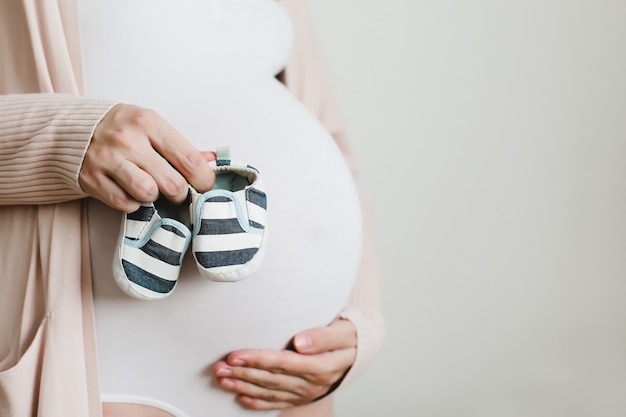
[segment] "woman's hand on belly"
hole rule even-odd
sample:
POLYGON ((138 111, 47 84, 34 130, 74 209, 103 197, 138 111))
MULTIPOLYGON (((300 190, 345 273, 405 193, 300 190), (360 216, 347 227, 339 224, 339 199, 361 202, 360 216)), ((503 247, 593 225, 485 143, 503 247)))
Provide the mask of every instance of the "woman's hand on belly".
POLYGON ((307 404, 329 393, 341 381, 356 359, 357 334, 354 324, 348 320, 338 319, 326 327, 308 330, 298 334, 293 339, 294 350, 243 350, 232 352, 226 359, 215 364, 213 370, 221 387, 236 394, 239 402, 249 408, 261 410, 280 409, 307 404))
POLYGON ((140 203, 155 201, 160 193, 174 203, 183 202, 187 196, 189 183, 200 192, 208 191, 214 184, 214 174, 206 162, 210 157, 211 153, 200 153, 184 137, 153 111, 126 104, 118 104, 107 113, 96 127, 90 144, 87 150, 79 176, 80 185, 87 194, 118 210, 129 212, 137 210, 140 203))

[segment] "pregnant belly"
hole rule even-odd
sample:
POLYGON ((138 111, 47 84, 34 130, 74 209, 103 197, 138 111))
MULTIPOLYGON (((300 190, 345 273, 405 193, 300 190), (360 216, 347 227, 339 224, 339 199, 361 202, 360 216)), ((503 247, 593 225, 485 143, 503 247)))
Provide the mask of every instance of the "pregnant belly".
POLYGON ((268 236, 266 256, 259 272, 239 283, 213 283, 199 276, 191 253, 186 257, 178 286, 171 296, 161 301, 149 302, 131 299, 116 288, 111 275, 111 262, 121 215, 96 201, 90 202, 89 221, 102 392, 153 398, 183 410, 191 417, 211 415, 260 415, 239 407, 231 395, 216 388, 209 374, 211 364, 233 350, 247 348, 283 349, 294 334, 305 329, 328 324, 344 306, 352 288, 359 261, 361 220, 357 197, 350 174, 334 141, 308 112, 275 80, 244 79, 226 74, 195 74, 200 78, 194 82, 175 81, 157 89, 139 86, 133 91, 106 92, 127 102, 153 108, 203 151, 223 145, 230 146, 233 159, 251 164, 261 171, 268 195, 268 236))

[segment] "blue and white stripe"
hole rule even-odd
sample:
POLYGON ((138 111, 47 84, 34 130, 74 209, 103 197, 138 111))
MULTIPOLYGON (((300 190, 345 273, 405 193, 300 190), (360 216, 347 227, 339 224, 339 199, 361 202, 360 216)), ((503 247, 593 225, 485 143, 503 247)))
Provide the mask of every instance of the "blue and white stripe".
POLYGON ((185 225, 175 219, 161 218, 153 204, 144 204, 138 211, 125 215, 120 240, 114 261, 114 274, 116 281, 122 290, 133 297, 144 299, 158 299, 169 295, 174 289, 177 283, 183 257, 191 241, 191 232, 185 225))
POLYGON ((229 160, 219 160, 212 164, 217 176, 222 172, 235 173, 245 178, 250 185, 240 190, 214 189, 201 195, 196 193, 192 198, 195 211, 193 218, 193 252, 201 275, 215 281, 236 281, 246 278, 260 266, 264 251, 264 244, 267 234, 266 226, 267 216, 267 197, 258 170, 250 166, 237 164, 229 160))

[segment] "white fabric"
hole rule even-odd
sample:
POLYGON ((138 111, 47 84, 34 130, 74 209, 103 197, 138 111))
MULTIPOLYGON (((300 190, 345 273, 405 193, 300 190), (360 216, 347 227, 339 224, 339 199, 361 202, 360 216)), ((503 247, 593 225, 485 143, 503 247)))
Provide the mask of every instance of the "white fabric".
POLYGON ((239 233, 237 234, 219 235, 219 238, 214 235, 203 236, 199 236, 194 239, 193 246, 193 250, 197 252, 212 252, 230 250, 237 250, 247 248, 252 248, 258 246, 263 236, 257 234, 243 233, 239 233))
POLYGON ((133 299, 119 291, 110 272, 121 216, 99 202, 90 202, 89 220, 100 373, 103 392, 150 398, 182 410, 191 417, 218 416, 258 416, 279 414, 248 411, 237 405, 232 394, 216 388, 210 374, 211 365, 232 350, 247 348, 283 349, 296 332, 329 323, 346 303, 357 271, 361 236, 361 220, 356 191, 343 157, 330 135, 273 76, 285 62, 292 32, 283 10, 272 0, 177 1, 153 0, 83 0, 82 17, 88 94, 115 99, 155 109, 200 149, 209 150, 228 144, 233 158, 259 168, 268 194, 268 225, 270 230, 264 263, 252 277, 237 283, 214 283, 200 277, 189 249, 176 290, 169 298, 150 302, 133 299), (169 77, 184 71, 185 77, 169 77), (261 51, 274 51, 261 57, 261 51))
POLYGON ((81 15, 87 87, 87 91, 93 91, 93 78, 101 73, 121 83, 131 86, 137 82, 148 82, 153 76, 165 79, 170 75, 177 75, 191 67, 206 71, 216 67, 251 75, 270 76, 276 75, 285 65, 292 43, 293 28, 285 10, 273 0, 179 0, 175 1, 159 0, 81 0, 81 15))
POLYGON ((153 217, 148 224, 144 221, 128 219, 126 223, 125 236, 131 238, 136 239, 140 237, 145 229, 149 229, 153 227, 156 222, 156 217, 153 217))
POLYGON ((177 252, 182 252, 185 248, 187 244, 187 238, 179 236, 176 233, 164 230, 162 227, 159 227, 152 235, 150 239, 155 242, 177 252))
POLYGON ((233 202, 229 201, 221 201, 219 202, 212 202, 209 204, 204 204, 202 208, 202 212, 203 216, 209 216, 213 219, 226 219, 233 218, 237 217, 237 213, 233 202))

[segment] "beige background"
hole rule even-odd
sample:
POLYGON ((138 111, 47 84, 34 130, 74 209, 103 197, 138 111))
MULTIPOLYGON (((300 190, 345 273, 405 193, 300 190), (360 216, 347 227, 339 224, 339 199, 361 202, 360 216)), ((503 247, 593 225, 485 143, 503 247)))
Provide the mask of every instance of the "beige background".
POLYGON ((388 321, 388 341, 377 364, 364 377, 338 395, 338 417, 423 416, 565 416, 625 416, 626 412, 626 7, 625 1, 507 0, 390 0, 374 2, 359 0, 309 0, 313 21, 329 60, 344 114, 362 167, 361 184, 374 200, 377 212, 375 227, 381 263, 387 273, 384 306, 388 321))

